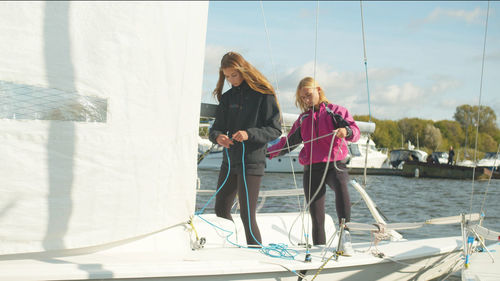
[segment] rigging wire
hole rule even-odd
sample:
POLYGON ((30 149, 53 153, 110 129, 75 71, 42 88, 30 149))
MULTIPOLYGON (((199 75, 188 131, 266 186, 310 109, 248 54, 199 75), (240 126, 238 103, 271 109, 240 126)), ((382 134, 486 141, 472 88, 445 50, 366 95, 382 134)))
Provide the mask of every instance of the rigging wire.
MULTIPOLYGON (((366 85, 368 104, 369 120, 370 123, 371 121, 371 110, 370 101, 369 82, 367 66, 366 42, 365 38, 364 21, 363 10, 362 1, 360 0, 360 11, 361 19, 362 39, 363 43, 364 65, 365 69, 366 85)), ((365 163, 363 175, 363 185, 366 189, 367 179, 367 165, 368 151, 370 139, 370 135, 368 134, 366 145, 365 154, 365 163)))
MULTIPOLYGON (((272 68, 274 81, 275 81, 276 88, 276 92, 279 92, 279 86, 277 78, 276 70, 274 61, 272 49, 270 41, 269 30, 268 30, 266 18, 263 5, 263 1, 262 0, 260 1, 261 11, 263 16, 263 20, 265 32, 266 34, 267 44, 269 51, 269 57, 271 61, 272 68)), ((281 109, 280 111, 280 115, 282 115, 281 109)))
MULTIPOLYGON (((314 52, 313 75, 314 81, 316 81, 317 54, 318 36, 319 9, 319 0, 318 0, 316 6, 316 20, 315 31, 314 52)), ((309 170, 309 179, 308 198, 311 198, 312 173, 312 163, 313 147, 313 143, 311 143, 310 150, 310 160, 309 162, 311 166, 309 170)), ((311 136, 314 136, 314 113, 315 109, 313 104, 311 110, 312 114, 311 119, 311 136)), ((308 240, 309 234, 307 232, 306 241, 306 253, 310 254, 309 253, 310 245, 308 240)), ((308 220, 306 230, 309 231, 309 222, 308 220)), ((305 208, 304 212, 307 212, 308 208, 305 208)), ((316 89, 316 87, 318 86, 314 85, 316 89)), ((307 255, 306 258, 307 260, 307 255)))
POLYGON ((367 67, 367 62, 366 45, 365 34, 364 25, 364 21, 363 10, 362 1, 360 1, 361 22, 362 34, 363 48, 364 60, 365 72, 366 82, 366 86, 368 98, 368 104, 369 118, 369 122, 371 122, 371 111, 370 100, 369 83, 367 67))
MULTIPOLYGON (((490 2, 488 1, 487 13, 486 14, 485 26, 483 46, 482 61, 481 69, 480 84, 479 90, 478 111, 477 115, 476 134, 475 138, 474 159, 475 163, 477 159, 477 150, 479 130, 479 125, 481 109, 482 88, 483 84, 483 77, 484 71, 485 57, 487 37, 488 23, 490 6, 490 2)), ((472 213, 472 209, 474 193, 474 189, 476 166, 473 167, 472 181, 471 192, 470 205, 470 209, 469 214, 472 213)))
MULTIPOLYGON (((267 44, 269 51, 269 55, 271 62, 273 74, 274 81, 276 86, 276 98, 278 101, 279 86, 276 72, 276 68, 273 55, 270 38, 270 33, 268 29, 267 24, 263 3, 263 1, 261 0, 260 3, 261 10, 263 18, 263 22, 266 35, 267 44)), ((293 180, 295 189, 299 189, 297 184, 295 171, 293 166, 292 157, 289 149, 288 156, 291 167, 293 180)), ((282 111, 279 109, 282 126, 285 127, 285 123, 282 111)), ((302 211, 302 205, 299 196, 297 196, 297 203, 299 207, 299 211, 302 211)), ((288 138, 286 138, 287 145, 289 148, 289 143, 288 138)))
MULTIPOLYGON (((274 78, 276 86, 276 98, 278 101, 279 86, 277 77, 275 64, 274 62, 270 39, 269 32, 267 25, 266 17, 265 15, 263 1, 261 0, 260 5, 263 18, 264 27, 266 34, 267 43, 269 51, 269 55, 271 60, 274 78)), ((286 141, 288 149, 288 157, 291 168, 293 181, 295 189, 298 189, 295 170, 294 169, 292 156, 288 138, 286 135, 286 141)), ((303 209, 304 209, 299 195, 296 196, 298 209, 300 214, 304 214, 303 209)), ((285 123, 282 111, 279 109, 280 117, 282 121, 283 128, 286 128, 285 123)), ((304 219, 304 215, 302 215, 302 234, 305 234, 304 219)))
MULTIPOLYGON (((484 214, 484 207, 488 192, 489 186, 490 186, 492 177, 497 165, 497 161, 500 150, 500 144, 498 145, 496 156, 495 161, 494 161, 491 173, 489 176, 488 180, 488 184, 486 185, 486 189, 484 195, 482 204, 480 214, 484 214)), ((482 219, 480 222, 482 223, 482 219)))

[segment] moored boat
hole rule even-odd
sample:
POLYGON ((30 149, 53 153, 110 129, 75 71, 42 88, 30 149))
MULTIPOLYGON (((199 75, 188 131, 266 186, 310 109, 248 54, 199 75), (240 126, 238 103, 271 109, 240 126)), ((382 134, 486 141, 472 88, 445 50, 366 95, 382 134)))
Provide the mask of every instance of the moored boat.
POLYGON ((460 179, 464 180, 479 179, 481 180, 490 178, 496 179, 500 178, 499 172, 495 172, 483 167, 474 167, 455 165, 427 163, 416 161, 406 161, 402 168, 401 175, 407 177, 447 178, 448 179, 460 179))

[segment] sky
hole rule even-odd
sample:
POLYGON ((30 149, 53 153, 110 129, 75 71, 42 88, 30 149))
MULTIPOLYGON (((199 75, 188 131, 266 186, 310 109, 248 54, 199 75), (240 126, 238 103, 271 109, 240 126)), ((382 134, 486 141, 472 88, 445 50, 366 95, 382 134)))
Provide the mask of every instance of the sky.
POLYGON ((395 120, 406 118, 417 118, 429 120, 452 120, 457 107, 464 104, 489 106, 494 110, 500 125, 500 2, 492 1, 489 6, 484 65, 483 59, 488 1, 362 1, 363 17, 359 1, 211 1, 209 5, 202 96, 202 102, 217 103, 211 94, 216 85, 221 58, 227 52, 235 50, 267 77, 277 91, 277 96, 283 113, 301 113, 295 105, 295 92, 298 82, 305 76, 315 77, 330 102, 346 107, 352 115, 370 115, 376 119, 395 120), (368 76, 365 72, 362 24, 362 17, 364 22, 364 31, 368 76))

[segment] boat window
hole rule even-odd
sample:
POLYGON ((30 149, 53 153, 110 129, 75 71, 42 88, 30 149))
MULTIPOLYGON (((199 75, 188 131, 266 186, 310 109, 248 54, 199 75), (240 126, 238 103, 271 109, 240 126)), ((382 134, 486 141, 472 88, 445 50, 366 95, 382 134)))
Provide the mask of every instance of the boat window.
POLYGON ((399 150, 392 150, 390 154, 390 160, 392 161, 403 160, 407 160, 409 157, 410 153, 409 151, 399 150))
MULTIPOLYGON (((497 158, 497 153, 495 152, 486 152, 486 153, 484 157, 486 159, 493 159, 497 158)), ((500 157, 500 153, 498 156, 500 157)))
POLYGON ((435 157, 440 158, 448 158, 448 153, 446 152, 434 152, 432 153, 435 157))
POLYGON ((46 120, 72 121, 83 122, 106 122, 107 114, 107 99, 90 96, 84 96, 77 92, 68 92, 52 88, 46 88, 3 81, 0 80, 0 119, 46 120))
POLYGON ((348 145, 350 153, 353 156, 361 156, 361 154, 359 150, 359 148, 357 144, 352 144, 352 143, 348 145))
POLYGON ((418 154, 416 153, 410 153, 412 159, 415 160, 419 160, 420 158, 418 154))

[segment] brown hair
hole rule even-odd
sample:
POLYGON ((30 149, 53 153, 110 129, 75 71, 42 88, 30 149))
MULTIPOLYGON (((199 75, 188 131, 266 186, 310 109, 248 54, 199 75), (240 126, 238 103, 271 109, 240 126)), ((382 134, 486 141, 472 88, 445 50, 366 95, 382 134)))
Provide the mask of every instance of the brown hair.
POLYGON ((295 105, 300 108, 302 112, 307 112, 310 108, 304 103, 300 97, 300 90, 304 88, 314 88, 319 87, 319 103, 324 102, 329 103, 328 99, 327 99, 323 90, 312 77, 304 77, 299 83, 297 87, 296 94, 296 98, 295 105))
POLYGON ((243 78, 252 89, 258 92, 265 94, 270 94, 274 95, 277 103, 278 103, 275 92, 272 86, 266 78, 258 70, 242 57, 239 53, 233 52, 228 52, 222 57, 221 61, 221 65, 219 71, 219 78, 216 87, 213 92, 214 98, 215 96, 219 102, 222 95, 223 84, 225 79, 225 77, 222 69, 233 68, 241 74, 243 78))

